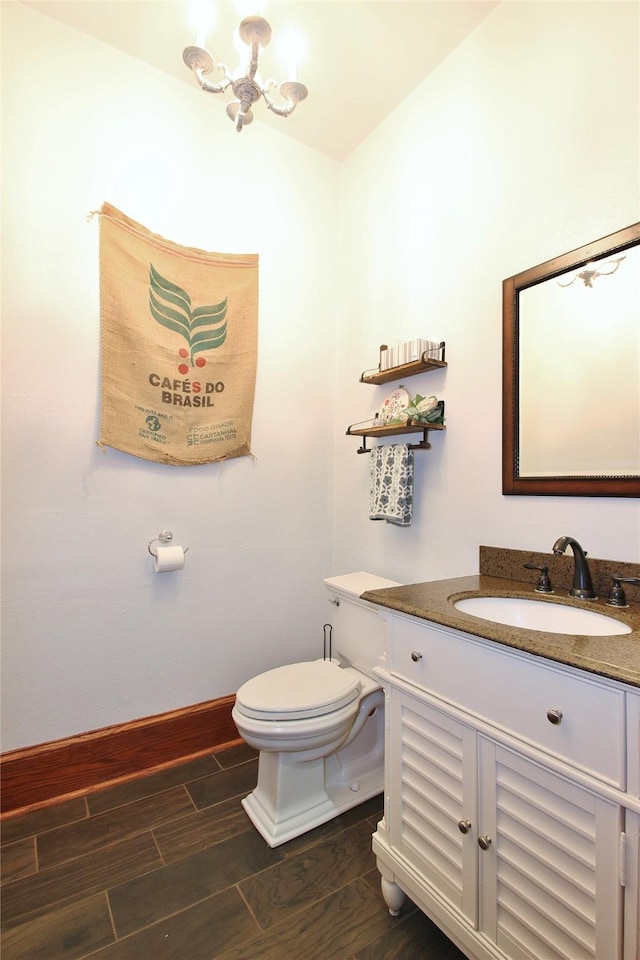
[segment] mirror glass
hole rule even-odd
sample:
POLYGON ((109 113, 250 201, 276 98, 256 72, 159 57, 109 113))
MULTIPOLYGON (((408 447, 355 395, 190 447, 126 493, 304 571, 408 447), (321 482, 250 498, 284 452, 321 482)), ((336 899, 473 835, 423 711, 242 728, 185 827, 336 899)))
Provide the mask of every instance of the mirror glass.
POLYGON ((640 223, 504 280, 503 288, 503 493, 532 495, 640 496, 640 223))

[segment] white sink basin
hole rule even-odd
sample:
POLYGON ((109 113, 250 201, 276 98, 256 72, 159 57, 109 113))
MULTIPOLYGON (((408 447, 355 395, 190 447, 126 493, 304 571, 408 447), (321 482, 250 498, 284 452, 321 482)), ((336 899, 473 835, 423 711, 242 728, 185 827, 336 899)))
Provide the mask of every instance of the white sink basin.
POLYGON ((631 626, 593 610, 533 599, 497 597, 474 597, 454 601, 453 605, 458 610, 481 619, 522 628, 546 632, 590 636, 607 636, 631 633, 631 626))

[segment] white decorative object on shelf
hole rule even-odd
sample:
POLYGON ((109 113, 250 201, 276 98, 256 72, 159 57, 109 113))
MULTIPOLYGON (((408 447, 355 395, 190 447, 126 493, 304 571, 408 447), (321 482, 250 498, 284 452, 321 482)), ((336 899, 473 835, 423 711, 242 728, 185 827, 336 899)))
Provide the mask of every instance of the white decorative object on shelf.
POLYGON ((437 342, 419 338, 398 343, 394 346, 381 351, 380 364, 380 369, 385 370, 423 359, 426 353, 428 359, 440 359, 441 340, 437 342))
POLYGON ((399 420, 402 413, 409 405, 410 401, 410 396, 407 390, 402 387, 398 387, 391 391, 384 400, 380 412, 380 419, 383 423, 387 423, 393 420, 399 420))

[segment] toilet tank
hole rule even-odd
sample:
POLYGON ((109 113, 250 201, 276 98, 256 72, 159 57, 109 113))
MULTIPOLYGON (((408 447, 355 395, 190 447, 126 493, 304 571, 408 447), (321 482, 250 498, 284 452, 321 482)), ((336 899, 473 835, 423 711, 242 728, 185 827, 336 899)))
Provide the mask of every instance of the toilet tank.
POLYGON ((340 659, 343 663, 353 666, 372 677, 372 668, 377 665, 385 650, 385 621, 380 615, 378 606, 360 598, 361 594, 368 590, 400 586, 397 582, 362 571, 325 579, 324 583, 330 595, 333 606, 326 621, 332 625, 332 656, 340 659))

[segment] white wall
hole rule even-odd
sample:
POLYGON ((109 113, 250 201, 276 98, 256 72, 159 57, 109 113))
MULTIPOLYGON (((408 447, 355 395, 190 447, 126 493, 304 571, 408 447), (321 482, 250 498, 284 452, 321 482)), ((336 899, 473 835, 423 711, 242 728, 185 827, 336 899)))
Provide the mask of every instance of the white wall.
MULTIPOLYGON (((382 574, 408 583, 477 572, 479 543, 548 552, 559 534, 574 535, 594 557, 640 561, 640 506, 637 499, 504 497, 501 493, 501 287, 504 278, 639 220, 640 128, 638 3, 503 3, 344 164, 342 262, 344 266, 339 320, 334 529, 334 565, 345 570, 366 564, 382 574), (430 434, 433 450, 415 453, 415 505, 413 526, 404 529, 367 519, 368 456, 354 453, 359 441, 343 435, 347 425, 371 416, 393 384, 374 387, 357 383, 362 370, 376 366, 378 345, 419 336, 447 341, 448 369, 406 380, 407 390, 446 399, 447 430, 430 434)), ((597 381, 593 386, 594 403, 603 402, 597 381)))
POLYGON ((290 659, 321 655, 326 602, 321 580, 330 573, 334 370, 335 244, 341 166, 259 123, 236 135, 221 103, 17 3, 2 4, 3 79, 3 393, 3 750, 40 742, 226 695, 250 675, 290 659), (86 217, 106 200, 173 241, 206 249, 260 254, 260 299, 258 371, 252 446, 255 457, 186 468, 158 465, 109 449, 104 456, 97 448, 99 403, 98 221, 86 217), (183 572, 155 576, 146 544, 164 528, 189 549, 183 572))
POLYGON ((341 167, 258 123, 237 137, 219 103, 16 3, 3 3, 3 470, 3 750, 31 744, 229 694, 252 672, 318 652, 326 609, 320 578, 360 568, 408 582, 475 572, 479 543, 547 550, 561 532, 576 536, 593 556, 639 560, 640 516, 637 500, 502 497, 500 491, 501 279, 638 219, 639 132, 637 3, 515 3, 501 5, 341 167), (259 252, 261 258, 259 358, 253 448, 257 458, 190 468, 164 467, 96 447, 99 392, 98 225, 85 217, 105 200, 174 241, 215 250, 259 252), (367 457, 354 453, 358 442, 344 433, 348 424, 371 415, 389 388, 358 384, 361 370, 376 366, 378 344, 414 336, 446 339, 449 369, 409 381, 410 389, 446 398, 448 428, 432 435, 433 450, 416 454, 416 506, 413 526, 403 530, 367 519, 367 457), (190 548, 184 572, 154 576, 146 543, 165 527, 190 548))

